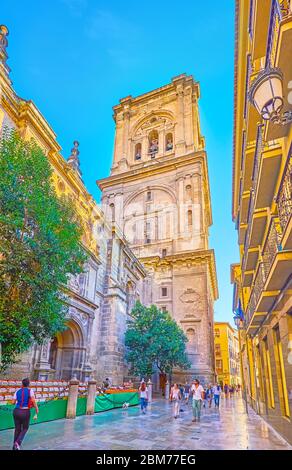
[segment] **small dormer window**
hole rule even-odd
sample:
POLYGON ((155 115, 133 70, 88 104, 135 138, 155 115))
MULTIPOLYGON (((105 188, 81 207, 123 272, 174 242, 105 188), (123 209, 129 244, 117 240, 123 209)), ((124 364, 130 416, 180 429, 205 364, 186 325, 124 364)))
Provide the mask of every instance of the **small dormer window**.
POLYGON ((167 249, 162 249, 162 257, 166 257, 167 255, 167 249))

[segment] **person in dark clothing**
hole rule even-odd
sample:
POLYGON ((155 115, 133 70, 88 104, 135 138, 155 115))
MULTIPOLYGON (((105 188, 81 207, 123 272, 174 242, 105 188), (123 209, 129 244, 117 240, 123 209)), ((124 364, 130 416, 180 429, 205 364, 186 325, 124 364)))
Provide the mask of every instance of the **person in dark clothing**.
POLYGON ((32 407, 35 408, 36 413, 33 419, 37 419, 38 411, 38 406, 36 402, 33 390, 29 389, 29 379, 27 378, 22 380, 22 388, 15 392, 13 402, 16 406, 13 411, 13 415, 15 427, 14 437, 13 450, 20 450, 22 442, 29 428, 30 418, 30 410, 32 407))

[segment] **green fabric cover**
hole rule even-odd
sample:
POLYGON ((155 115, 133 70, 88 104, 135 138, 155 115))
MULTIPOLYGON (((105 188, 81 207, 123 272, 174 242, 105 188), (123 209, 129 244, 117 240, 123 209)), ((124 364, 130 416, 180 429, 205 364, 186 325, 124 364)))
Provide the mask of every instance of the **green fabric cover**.
MULTIPOLYGON (((95 412, 100 412, 110 410, 110 409, 122 407, 126 401, 131 406, 137 405, 139 402, 138 392, 122 392, 124 393, 110 394, 97 396, 95 402, 95 412)), ((67 399, 58 399, 39 404, 39 413, 37 421, 33 421, 33 417, 35 413, 34 409, 31 410, 31 424, 37 424, 43 422, 66 418, 67 399)), ((12 413, 15 405, 9 405, 1 406, 0 404, 0 430, 9 429, 14 427, 14 422, 12 413)), ((77 403, 76 416, 86 415, 86 397, 78 397, 77 403)))

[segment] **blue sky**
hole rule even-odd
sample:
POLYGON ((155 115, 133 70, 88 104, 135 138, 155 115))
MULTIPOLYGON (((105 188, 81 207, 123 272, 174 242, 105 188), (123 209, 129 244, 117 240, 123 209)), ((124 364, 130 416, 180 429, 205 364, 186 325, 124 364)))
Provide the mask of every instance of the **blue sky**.
POLYGON ((168 83, 172 77, 184 72, 193 75, 201 84, 200 110, 202 133, 206 137, 213 211, 213 225, 210 230, 210 246, 215 249, 220 298, 215 305, 215 319, 220 321, 229 320, 232 324, 232 287, 230 283, 230 264, 238 260, 235 229, 231 219, 232 132, 233 126, 234 0, 203 2, 199 0, 187 0, 183 2, 149 0, 145 2, 113 0, 109 1, 91 0, 17 0, 12 2, 2 2, 0 21, 9 27, 9 64, 12 70, 11 76, 17 93, 24 98, 33 100, 55 131, 65 157, 69 156, 73 140, 77 139, 80 143, 80 156, 84 181, 89 191, 99 200, 100 195, 95 180, 108 176, 111 164, 114 136, 114 123, 112 117, 112 106, 118 103, 119 99, 130 94, 135 96, 168 83))

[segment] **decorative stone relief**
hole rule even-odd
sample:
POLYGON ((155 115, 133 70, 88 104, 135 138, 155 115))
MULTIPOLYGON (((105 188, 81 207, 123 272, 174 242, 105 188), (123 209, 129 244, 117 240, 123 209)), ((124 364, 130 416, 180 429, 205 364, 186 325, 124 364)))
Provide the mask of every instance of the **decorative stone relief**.
POLYGON ((202 304, 200 295, 198 294, 196 290, 191 288, 188 288, 180 295, 179 300, 184 304, 185 308, 184 307, 185 314, 185 318, 197 318, 199 313, 199 316, 201 316, 202 308, 202 304))

